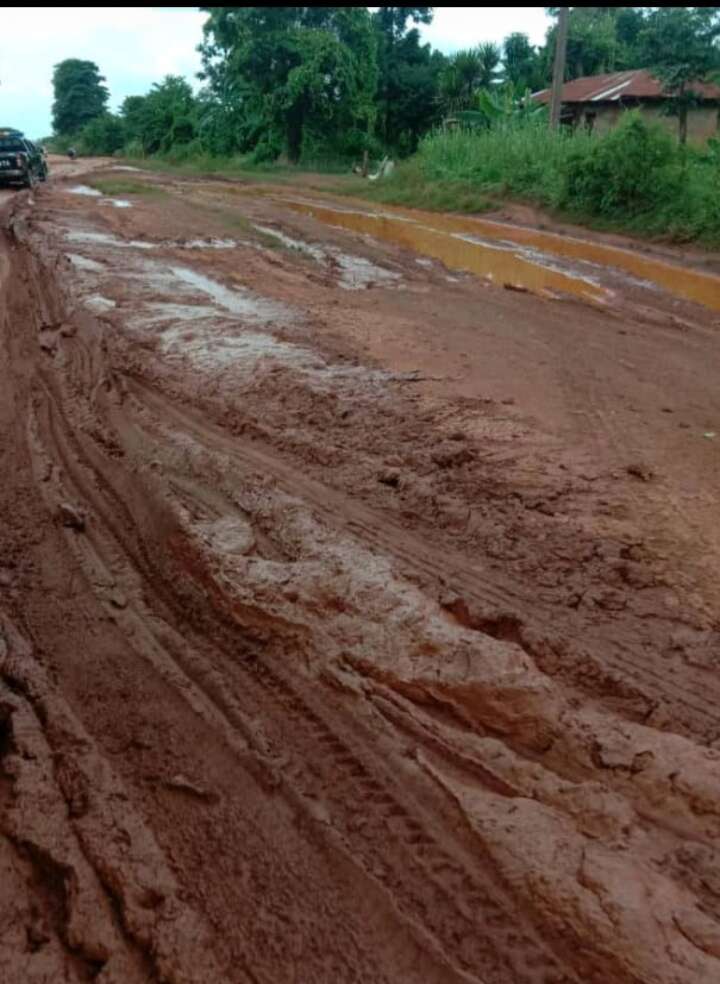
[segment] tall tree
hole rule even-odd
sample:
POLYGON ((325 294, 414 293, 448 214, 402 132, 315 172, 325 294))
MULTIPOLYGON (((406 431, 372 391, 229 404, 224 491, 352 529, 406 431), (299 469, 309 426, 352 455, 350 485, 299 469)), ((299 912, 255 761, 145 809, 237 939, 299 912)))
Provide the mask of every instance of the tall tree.
POLYGON ((192 140, 196 132, 196 105, 190 85, 182 77, 168 76, 160 83, 154 84, 146 96, 126 97, 121 108, 121 116, 127 141, 138 141, 145 153, 162 153, 192 140))
POLYGON ((98 67, 94 62, 75 59, 66 59, 55 66, 52 79, 54 92, 54 100, 52 110, 53 129, 57 135, 67 135, 76 133, 94 118, 105 113, 109 95, 98 67))
POLYGON ((720 68, 720 7, 659 7, 652 10, 647 17, 644 28, 640 34, 639 41, 644 61, 663 82, 665 91, 672 97, 672 110, 678 114, 679 139, 682 144, 686 143, 688 110, 697 100, 692 83, 701 81, 720 68))
POLYGON ((432 51, 429 45, 421 45, 419 31, 407 24, 429 24, 432 20, 432 7, 379 7, 373 15, 373 22, 378 38, 377 134, 384 145, 405 154, 416 150, 419 137, 437 121, 439 110, 436 98, 438 76, 444 62, 442 54, 432 51))
POLYGON ((367 7, 217 7, 201 9, 209 14, 201 47, 205 77, 214 84, 231 85, 243 93, 245 111, 259 122, 258 139, 273 156, 284 149, 292 163, 298 161, 308 141, 342 143, 348 151, 365 143, 374 124, 377 75, 376 38, 367 7))
POLYGON ((503 73, 506 81, 511 82, 517 90, 523 91, 528 88, 534 90, 542 88, 544 81, 541 62, 536 48, 532 46, 527 35, 520 32, 515 32, 506 37, 503 43, 503 73))
POLYGON ((484 42, 478 46, 477 50, 479 69, 478 87, 483 89, 489 88, 498 81, 500 73, 501 53, 499 46, 492 42, 484 42))
POLYGON ((471 49, 458 51, 447 60, 439 79, 439 93, 442 104, 446 111, 454 112, 471 109, 474 105, 476 93, 482 89, 491 87, 498 80, 501 57, 499 48, 490 42, 471 49))
MULTIPOLYGON (((569 12, 565 73, 566 80, 638 67, 635 41, 643 23, 642 8, 599 7, 572 7, 569 12)), ((546 80, 551 78, 557 28, 555 24, 548 29, 545 43, 540 53, 546 80)), ((545 8, 550 13, 555 14, 560 8, 545 8)))

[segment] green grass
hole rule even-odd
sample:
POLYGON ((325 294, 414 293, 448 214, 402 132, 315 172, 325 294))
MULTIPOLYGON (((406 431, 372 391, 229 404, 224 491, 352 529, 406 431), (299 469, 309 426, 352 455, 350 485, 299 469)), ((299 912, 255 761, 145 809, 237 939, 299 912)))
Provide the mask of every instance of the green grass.
MULTIPOLYGON (((376 182, 368 182, 356 176, 329 189, 338 194, 360 197, 374 202, 439 211, 450 211, 470 213, 482 212, 492 207, 494 203, 488 193, 473 182, 465 179, 427 180, 417 159, 400 164, 390 177, 376 182)), ((318 190, 324 190, 321 183, 318 190)))
POLYGON ((481 132, 436 133, 425 138, 414 158, 400 163, 393 174, 383 181, 346 183, 332 190, 383 203, 455 212, 480 212, 512 200, 540 206, 555 216, 591 227, 680 242, 695 242, 711 248, 720 247, 720 150, 712 142, 707 149, 680 148, 674 139, 657 126, 649 126, 630 113, 619 127, 601 137, 580 133, 553 133, 544 125, 517 125, 481 132))
POLYGON ((127 162, 148 170, 187 176, 221 177, 244 183, 302 184, 308 189, 364 198, 375 202, 449 212, 478 213, 514 200, 547 209, 553 216, 594 228, 680 242, 694 242, 714 249, 720 246, 720 143, 711 141, 706 149, 680 148, 674 138, 657 125, 648 125, 635 113, 627 113, 618 127, 603 135, 550 131, 544 122, 510 122, 485 131, 436 132, 424 138, 415 156, 399 164, 389 178, 370 183, 350 173, 350 162, 333 159, 306 160, 296 167, 281 163, 255 163, 250 155, 227 158, 176 154, 127 162))
POLYGON ((350 166, 347 161, 342 161, 336 158, 316 158, 304 160, 299 165, 292 165, 282 162, 255 162, 250 154, 227 157, 218 157, 207 154, 203 154, 186 157, 182 154, 168 154, 136 159, 131 157, 123 159, 124 163, 152 172, 160 172, 178 176, 201 177, 222 177, 236 180, 255 181, 260 177, 270 182, 289 183, 301 173, 309 173, 327 175, 339 175, 349 172, 350 166))
POLYGON ((136 179, 122 178, 110 178, 99 177, 90 179, 91 186, 106 195, 111 196, 135 195, 161 197, 167 194, 165 190, 154 185, 136 179))

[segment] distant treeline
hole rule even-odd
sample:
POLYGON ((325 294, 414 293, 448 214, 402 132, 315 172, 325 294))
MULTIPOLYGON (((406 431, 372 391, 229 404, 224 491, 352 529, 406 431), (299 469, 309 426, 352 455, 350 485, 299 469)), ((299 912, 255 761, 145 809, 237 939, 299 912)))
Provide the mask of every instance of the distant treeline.
MULTIPOLYGON (((432 22, 433 7, 382 7, 373 12, 364 7, 200 7, 207 15, 201 44, 202 86, 196 94, 187 80, 170 75, 144 95, 126 98, 117 114, 108 111, 109 94, 97 64, 70 58, 56 66, 54 74, 53 137, 48 139, 59 151, 73 144, 80 152, 98 154, 205 156, 227 157, 243 155, 256 162, 284 159, 291 163, 322 158, 348 159, 389 153, 402 158, 415 152, 422 137, 448 115, 470 113, 492 126, 498 106, 527 106, 527 93, 547 86, 551 77, 556 28, 553 23, 542 46, 533 46, 524 33, 513 33, 500 45, 486 43, 446 56, 421 42, 418 25, 432 22)), ((689 63, 695 75, 706 75, 718 66, 718 8, 578 7, 570 11, 566 78, 638 67, 658 68, 674 98, 684 99, 683 74, 689 63)))

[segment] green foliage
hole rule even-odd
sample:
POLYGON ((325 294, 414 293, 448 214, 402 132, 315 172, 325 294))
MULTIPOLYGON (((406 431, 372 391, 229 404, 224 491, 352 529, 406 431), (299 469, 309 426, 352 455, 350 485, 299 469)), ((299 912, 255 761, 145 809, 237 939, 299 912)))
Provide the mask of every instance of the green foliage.
POLYGON ((558 200, 562 192, 562 177, 571 142, 591 142, 589 137, 552 133, 545 122, 511 119, 505 124, 474 132, 458 131, 445 134, 432 134, 422 141, 418 155, 426 181, 471 181, 485 193, 508 194, 522 197, 536 194, 545 202, 552 203, 558 200))
POLYGON ((87 123, 105 112, 109 94, 98 68, 93 62, 76 59, 66 59, 55 66, 52 80, 54 92, 54 100, 52 109, 53 129, 58 136, 78 133, 87 123))
POLYGON ((378 137, 386 149, 393 149, 403 156, 416 150, 419 138, 439 120, 440 110, 436 97, 438 78, 446 59, 438 52, 433 52, 429 45, 421 45, 419 31, 414 27, 408 29, 407 22, 428 24, 432 19, 432 8, 379 7, 373 15, 373 24, 377 37, 378 83, 376 99, 376 126, 378 137))
POLYGON ((348 152, 356 152, 366 146, 376 118, 375 95, 377 83, 377 39, 367 7, 246 8, 201 8, 210 14, 204 28, 205 39, 201 47, 204 77, 210 94, 227 106, 227 94, 232 92, 241 100, 250 126, 235 133, 236 148, 267 156, 282 150, 292 162, 298 162, 308 147, 340 140, 348 152))
POLYGON ((92 119, 81 131, 76 142, 77 148, 81 153, 91 155, 113 155, 123 147, 125 142, 125 131, 122 120, 117 116, 107 112, 92 119))
POLYGON ((629 114, 619 127, 598 138, 583 131, 550 131, 545 123, 516 117, 482 129, 430 134, 421 142, 417 156, 400 165, 390 180, 363 192, 369 198, 400 204, 469 211, 485 209, 491 202, 512 197, 550 208, 586 223, 682 240, 698 240, 715 247, 720 246, 720 201, 716 192, 720 175, 720 141, 711 142, 705 151, 683 148, 659 126, 646 124, 638 114, 629 114))
POLYGON ((99 177, 90 179, 90 185, 107 196, 118 196, 137 195, 155 197, 164 197, 167 193, 163 189, 151 184, 136 179, 124 178, 107 178, 99 177))
POLYGON ((698 101, 691 85, 708 77, 711 73, 720 69, 720 49, 717 42, 720 35, 720 15, 717 8, 662 7, 652 9, 638 38, 644 63, 651 67, 664 84, 664 89, 674 98, 669 108, 679 116, 680 142, 685 143, 687 135, 687 111, 698 101))
MULTIPOLYGON (((218 172, 239 177, 253 172, 284 181, 296 164, 331 173, 346 170, 366 152, 375 159, 413 155, 390 179, 362 186, 369 197, 440 208, 483 209, 499 194, 520 197, 588 219, 677 236, 719 240, 720 143, 711 141, 704 152, 680 147, 668 135, 631 116, 605 136, 548 132, 545 109, 529 99, 529 92, 546 86, 551 74, 557 26, 549 27, 544 45, 536 49, 523 33, 510 34, 501 47, 486 42, 447 58, 421 41, 418 26, 432 22, 431 7, 201 7, 208 14, 201 46, 203 90, 196 96, 185 79, 169 76, 144 95, 126 98, 118 115, 107 111, 108 94, 96 64, 70 59, 55 67, 54 150, 64 151, 73 144, 84 154, 122 153, 151 167, 168 166, 182 173, 218 172), (440 125, 449 114, 461 121, 455 132, 442 132, 440 125)), ((639 67, 652 68, 665 84, 669 111, 679 114, 682 139, 695 81, 719 72, 720 8, 656 8, 570 7, 566 78, 639 67)))
POLYGON ((167 76, 162 83, 153 85, 148 95, 128 97, 123 102, 120 113, 126 141, 135 143, 141 147, 144 154, 166 153, 174 148, 189 144, 195 139, 197 128, 197 108, 190 85, 181 77, 167 76))
MULTIPOLYGON (((681 80, 686 83, 702 78, 717 65, 718 8, 667 7, 572 7, 569 15, 566 66, 566 79, 636 68, 650 68, 668 83, 668 91, 676 95, 681 92, 681 80)), ((539 53, 546 84, 551 78, 557 26, 552 24, 547 33, 545 44, 539 53)), ((560 8, 545 8, 554 15, 560 8)))
POLYGON ((565 189, 560 203, 576 210, 610 218, 625 217, 633 218, 652 209, 656 201, 679 194, 681 186, 681 174, 677 167, 678 155, 676 141, 657 124, 648 126, 636 111, 625 115, 618 126, 598 140, 579 144, 573 149, 566 162, 565 171, 565 189))
POLYGON ((439 95, 442 106, 448 114, 473 109, 477 91, 488 88, 498 81, 501 56, 498 46, 488 42, 475 48, 459 51, 448 59, 440 74, 439 81, 439 95))
POLYGON ((544 76, 542 60, 536 48, 531 45, 527 35, 518 31, 509 35, 503 42, 503 68, 505 80, 522 91, 528 89, 535 91, 544 88, 544 76))

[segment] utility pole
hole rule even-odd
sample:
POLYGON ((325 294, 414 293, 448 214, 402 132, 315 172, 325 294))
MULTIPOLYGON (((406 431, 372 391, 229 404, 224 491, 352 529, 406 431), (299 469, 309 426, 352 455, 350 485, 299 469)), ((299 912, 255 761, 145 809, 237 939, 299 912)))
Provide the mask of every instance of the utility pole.
POLYGON ((558 28, 556 38, 550 118, 549 124, 551 130, 557 130, 559 125, 562 100, 562 89, 564 81, 564 75, 567 43, 569 7, 560 7, 558 17, 558 28))

